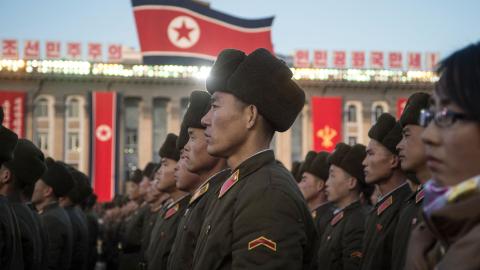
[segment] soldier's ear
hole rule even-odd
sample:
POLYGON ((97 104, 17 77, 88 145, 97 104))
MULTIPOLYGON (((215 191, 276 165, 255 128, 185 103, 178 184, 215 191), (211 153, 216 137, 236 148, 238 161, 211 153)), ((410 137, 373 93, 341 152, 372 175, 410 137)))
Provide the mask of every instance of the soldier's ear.
POLYGON ((399 168, 400 166, 400 159, 398 155, 394 154, 392 154, 391 163, 391 167, 395 169, 395 168, 399 168))
POLYGON ((0 185, 2 186, 9 183, 11 179, 11 172, 8 168, 3 165, 1 165, 0 170, 0 185))
POLYGON ((256 125, 259 115, 258 110, 256 106, 252 104, 245 106, 244 112, 246 113, 247 124, 246 122, 246 125, 247 129, 251 129, 256 125))
POLYGON ((349 190, 352 190, 357 188, 358 183, 357 179, 352 176, 349 176, 348 185, 349 190))

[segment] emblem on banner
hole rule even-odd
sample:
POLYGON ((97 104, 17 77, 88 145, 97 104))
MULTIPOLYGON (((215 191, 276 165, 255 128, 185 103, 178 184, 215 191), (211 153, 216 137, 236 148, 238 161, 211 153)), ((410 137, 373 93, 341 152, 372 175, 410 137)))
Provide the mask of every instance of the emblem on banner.
POLYGON ((178 48, 187 49, 195 45, 198 41, 200 37, 200 28, 198 24, 192 17, 186 16, 178 16, 171 21, 167 29, 168 37, 171 43, 178 48))
POLYGON ((334 145, 332 139, 338 134, 336 130, 332 128, 328 125, 327 125, 322 128, 323 129, 318 130, 316 135, 317 135, 318 138, 322 139, 322 143, 321 145, 326 148, 329 148, 333 146, 334 145))
POLYGON ((112 131, 110 126, 103 124, 98 126, 95 133, 97 138, 97 139, 103 142, 110 140, 110 139, 112 136, 112 131))

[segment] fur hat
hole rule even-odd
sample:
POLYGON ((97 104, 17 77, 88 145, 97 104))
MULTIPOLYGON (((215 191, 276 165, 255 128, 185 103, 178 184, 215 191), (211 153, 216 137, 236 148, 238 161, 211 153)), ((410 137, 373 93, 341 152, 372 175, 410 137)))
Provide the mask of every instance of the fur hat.
POLYGON ((127 182, 132 182, 138 184, 142 181, 143 177, 143 173, 142 170, 138 169, 136 169, 129 177, 127 180, 127 182))
POLYGON ((217 91, 230 93, 245 103, 255 105, 260 113, 270 124, 275 131, 283 132, 290 128, 297 116, 304 106, 305 100, 305 93, 292 79, 293 74, 286 64, 274 56, 266 49, 260 48, 248 55, 240 51, 232 49, 228 49, 221 52, 213 66, 209 77, 206 83, 207 90, 212 94, 217 91))
POLYGON ((430 102, 430 98, 431 98, 430 94, 420 92, 411 95, 408 100, 406 104, 403 112, 399 121, 402 128, 408 125, 419 125, 419 121, 420 113, 422 109, 428 109, 430 102))
POLYGON ((396 154, 398 153, 396 148, 397 144, 401 141, 402 137, 402 127, 398 124, 393 116, 387 113, 382 113, 377 121, 370 129, 367 135, 372 139, 377 141, 388 149, 391 153, 396 154))
POLYGON ((316 176, 325 181, 328 179, 329 173, 329 169, 330 165, 328 161, 329 153, 324 151, 320 151, 315 157, 312 161, 309 167, 308 166, 305 172, 306 172, 310 173, 316 176))
POLYGON ((350 146, 344 143, 340 143, 336 145, 335 149, 328 158, 328 162, 343 169, 345 171, 358 180, 361 186, 365 186, 367 184, 365 182, 364 167, 362 163, 366 156, 366 149, 364 145, 358 144, 353 145, 355 146, 350 146))
POLYGON ((18 140, 18 137, 14 132, 7 128, 3 126, 3 108, 0 106, 0 140, 0 164, 3 162, 7 161, 12 159, 13 157, 14 150, 18 140))
POLYGON ((162 158, 168 158, 173 160, 178 161, 180 157, 180 152, 178 148, 176 147, 177 141, 178 136, 172 133, 168 133, 166 138, 164 142, 159 151, 159 156, 162 158))
POLYGON ((32 142, 26 139, 19 139, 17 144, 14 150, 14 155, 13 159, 5 163, 5 166, 12 171, 21 188, 32 185, 44 174, 47 168, 46 168, 44 155, 41 150, 36 147, 32 142))
POLYGON ((299 178, 301 179, 303 175, 304 172, 308 170, 311 165, 311 164, 315 158, 317 154, 315 151, 310 151, 306 154, 305 159, 300 166, 299 173, 299 178))
POLYGON ((62 197, 68 194, 70 190, 74 187, 74 182, 73 177, 68 168, 62 162, 55 161, 51 158, 47 158, 45 164, 46 162, 47 169, 44 174, 41 178, 48 186, 52 187, 54 193, 56 197, 62 197))

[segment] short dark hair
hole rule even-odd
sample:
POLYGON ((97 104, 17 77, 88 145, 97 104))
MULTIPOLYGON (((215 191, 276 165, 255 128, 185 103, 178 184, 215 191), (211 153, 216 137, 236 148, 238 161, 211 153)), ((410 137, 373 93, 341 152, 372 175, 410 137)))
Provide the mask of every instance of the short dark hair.
POLYGON ((480 41, 455 52, 440 62, 436 72, 440 75, 440 79, 436 87, 436 90, 450 99, 454 103, 463 109, 469 116, 473 117, 476 121, 480 122, 480 106, 477 105, 480 103, 480 41))

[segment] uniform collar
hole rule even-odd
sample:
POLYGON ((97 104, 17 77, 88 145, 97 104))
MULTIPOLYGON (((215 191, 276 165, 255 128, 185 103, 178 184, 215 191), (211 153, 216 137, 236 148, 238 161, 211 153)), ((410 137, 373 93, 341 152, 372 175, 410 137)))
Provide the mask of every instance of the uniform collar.
POLYGON ((262 167, 268 163, 275 161, 275 158, 273 150, 269 149, 264 149, 254 154, 245 160, 234 170, 231 171, 234 173, 239 170, 239 178, 241 179, 262 167))
POLYGON ((406 182, 402 184, 401 184, 395 188, 393 190, 382 196, 378 199, 377 205, 394 193, 407 185, 409 184, 406 182))

